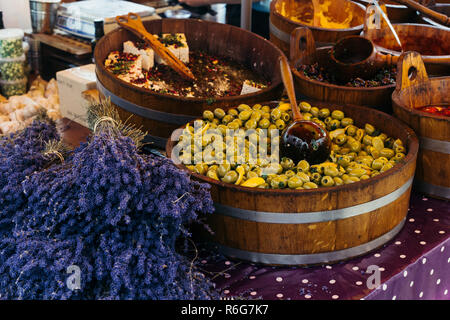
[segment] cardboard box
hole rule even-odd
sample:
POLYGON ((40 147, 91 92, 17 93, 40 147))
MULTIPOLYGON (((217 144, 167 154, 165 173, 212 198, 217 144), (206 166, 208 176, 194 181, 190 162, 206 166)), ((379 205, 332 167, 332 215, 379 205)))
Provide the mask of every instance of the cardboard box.
POLYGON ((87 127, 87 118, 86 113, 89 102, 83 98, 82 92, 87 90, 96 89, 95 64, 90 64, 79 67, 64 70, 56 73, 60 99, 60 108, 62 116, 67 118, 80 124, 87 127))

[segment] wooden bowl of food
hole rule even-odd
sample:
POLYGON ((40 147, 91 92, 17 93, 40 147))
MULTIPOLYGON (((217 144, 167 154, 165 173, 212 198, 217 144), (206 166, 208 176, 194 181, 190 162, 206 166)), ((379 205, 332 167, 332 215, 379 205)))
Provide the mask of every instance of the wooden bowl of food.
POLYGON ((287 56, 290 49, 290 34, 295 28, 302 27, 307 27, 311 29, 319 47, 334 43, 339 39, 348 35, 359 34, 363 29, 365 13, 365 7, 352 1, 344 0, 309 0, 305 1, 285 0, 275 0, 271 2, 270 11, 270 41, 277 45, 287 56))
POLYGON ((399 72, 396 89, 392 95, 393 107, 395 116, 411 127, 419 137, 420 145, 415 183, 417 189, 431 196, 448 200, 450 200, 450 77, 444 77, 429 79, 420 55, 416 52, 409 52, 401 56, 399 64, 399 72))
POLYGON ((150 34, 161 35, 160 40, 184 58, 186 63, 197 78, 197 82, 190 82, 181 78, 172 70, 159 61, 157 56, 147 47, 143 46, 135 35, 123 28, 117 29, 105 35, 97 44, 94 53, 98 88, 103 97, 109 97, 118 110, 122 118, 127 119, 131 116, 130 121, 148 131, 150 138, 159 146, 164 146, 167 138, 179 126, 201 115, 204 110, 244 103, 251 103, 280 98, 283 89, 279 69, 274 62, 283 54, 275 45, 261 37, 245 30, 228 25, 193 19, 163 19, 143 22, 145 27, 150 34), (245 82, 252 92, 240 94, 245 82), (183 34, 185 38, 179 41, 175 34, 183 34), (189 53, 183 51, 188 46, 189 53), (126 50, 123 43, 127 43, 126 50))
MULTIPOLYGON (((394 237, 403 226, 407 214, 418 149, 418 141, 413 131, 400 121, 382 112, 365 107, 313 101, 299 103, 304 118, 315 117, 317 122, 325 126, 333 138, 332 148, 334 152, 326 162, 313 165, 304 162, 294 163, 287 158, 267 166, 263 157, 252 163, 217 163, 211 162, 206 151, 209 147, 206 126, 217 129, 223 133, 226 128, 255 128, 254 118, 260 119, 256 126, 256 130, 273 126, 282 130, 280 119, 285 119, 288 126, 290 104, 274 102, 258 104, 252 107, 243 105, 229 109, 224 117, 222 110, 212 114, 205 112, 202 122, 197 121, 197 130, 205 134, 200 141, 207 142, 195 155, 202 154, 204 161, 194 164, 186 164, 192 150, 185 151, 182 146, 191 144, 189 137, 197 137, 192 123, 176 132, 166 146, 167 155, 173 159, 181 169, 186 170, 195 179, 209 184, 216 211, 206 218, 214 233, 212 238, 225 255, 248 261, 272 265, 310 265, 336 262, 362 255, 379 247, 394 237), (361 145, 354 142, 352 136, 363 141, 361 145), (342 134, 338 139, 336 130, 342 134)), ((251 133, 248 148, 252 150, 251 133)), ((273 142, 277 135, 270 135, 273 142)), ((268 141, 260 137, 259 141, 268 141)), ((227 152, 232 149, 227 145, 227 152)), ((276 147, 271 145, 271 152, 276 147)), ((215 156, 221 152, 216 150, 215 156)))

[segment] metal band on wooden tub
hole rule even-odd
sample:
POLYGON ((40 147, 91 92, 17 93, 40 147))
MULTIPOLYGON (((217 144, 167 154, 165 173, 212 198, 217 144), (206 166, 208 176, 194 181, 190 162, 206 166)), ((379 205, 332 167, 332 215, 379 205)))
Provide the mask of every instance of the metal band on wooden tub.
MULTIPOLYGON (((416 179, 414 183, 414 187, 420 191, 430 195, 446 199, 450 199, 450 189, 449 187, 437 185, 426 182, 422 180, 418 180, 416 179)), ((429 150, 435 152, 446 154, 450 155, 450 142, 448 141, 439 140, 425 137, 420 137, 420 148, 424 150, 429 150)))
MULTIPOLYGON (((260 212, 231 207, 216 203, 215 205, 216 209, 215 214, 229 216, 238 219, 264 223, 289 224, 302 224, 323 222, 344 219, 367 213, 392 203, 409 190, 413 182, 413 178, 411 178, 399 188, 384 196, 368 202, 350 207, 333 210, 313 212, 293 213, 260 212)), ((398 225, 386 233, 379 237, 361 245, 341 250, 321 253, 305 254, 277 254, 256 252, 233 248, 218 243, 219 249, 224 255, 258 263, 281 265, 302 265, 332 262, 346 259, 364 254, 379 247, 394 237, 401 229, 406 219, 403 219, 398 225)))
POLYGON ((403 185, 401 187, 386 195, 377 199, 361 204, 345 208, 325 211, 294 213, 285 213, 269 212, 255 211, 232 207, 215 202, 216 214, 228 216, 239 219, 264 223, 289 224, 297 224, 314 223, 338 220, 347 218, 367 213, 383 207, 399 198, 402 195, 409 189, 412 184, 413 178, 411 178, 403 185))
MULTIPOLYGON (((135 114, 144 118, 153 120, 165 123, 173 124, 179 126, 183 125, 195 119, 195 116, 173 114, 150 109, 137 105, 118 96, 106 89, 97 77, 97 88, 106 98, 110 98, 112 103, 129 112, 135 114)), ((146 140, 152 142, 159 147, 164 148, 167 142, 166 138, 158 137, 160 136, 147 135, 146 140)))
POLYGON ((360 256, 381 246, 393 238, 402 228, 405 222, 406 218, 388 232, 373 240, 364 244, 341 250, 329 252, 309 254, 274 254, 255 252, 246 251, 225 246, 218 244, 218 248, 224 255, 240 259, 257 263, 280 265, 306 265, 324 263, 334 262, 360 256))

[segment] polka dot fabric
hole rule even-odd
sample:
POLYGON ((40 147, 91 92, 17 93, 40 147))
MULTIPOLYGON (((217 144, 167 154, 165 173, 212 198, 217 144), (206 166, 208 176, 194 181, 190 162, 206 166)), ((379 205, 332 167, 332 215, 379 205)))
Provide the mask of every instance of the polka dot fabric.
POLYGON ((235 260, 206 257, 204 263, 205 270, 214 274, 214 280, 218 288, 224 290, 227 295, 270 300, 317 300, 380 299, 387 300, 418 299, 435 299, 450 300, 450 202, 429 198, 413 193, 411 197, 410 208, 404 227, 396 237, 384 246, 359 258, 331 265, 325 265, 306 268, 298 267, 269 267, 235 260), (376 265, 378 272, 373 272, 367 267, 376 265), (375 279, 375 273, 380 275, 379 286, 375 279))

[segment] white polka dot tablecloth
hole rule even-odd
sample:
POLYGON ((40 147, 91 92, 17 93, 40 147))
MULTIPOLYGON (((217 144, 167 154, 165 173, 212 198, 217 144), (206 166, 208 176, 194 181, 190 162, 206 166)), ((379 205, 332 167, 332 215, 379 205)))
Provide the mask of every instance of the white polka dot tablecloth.
POLYGON ((260 298, 268 300, 320 300, 379 299, 388 300, 435 299, 450 300, 450 202, 425 197, 412 192, 409 212, 404 227, 396 237, 384 246, 359 258, 331 265, 325 265, 306 268, 300 267, 271 267, 224 258, 209 256, 205 254, 202 258, 202 268, 206 274, 211 276, 217 287, 228 296, 237 296, 251 299, 260 298))

